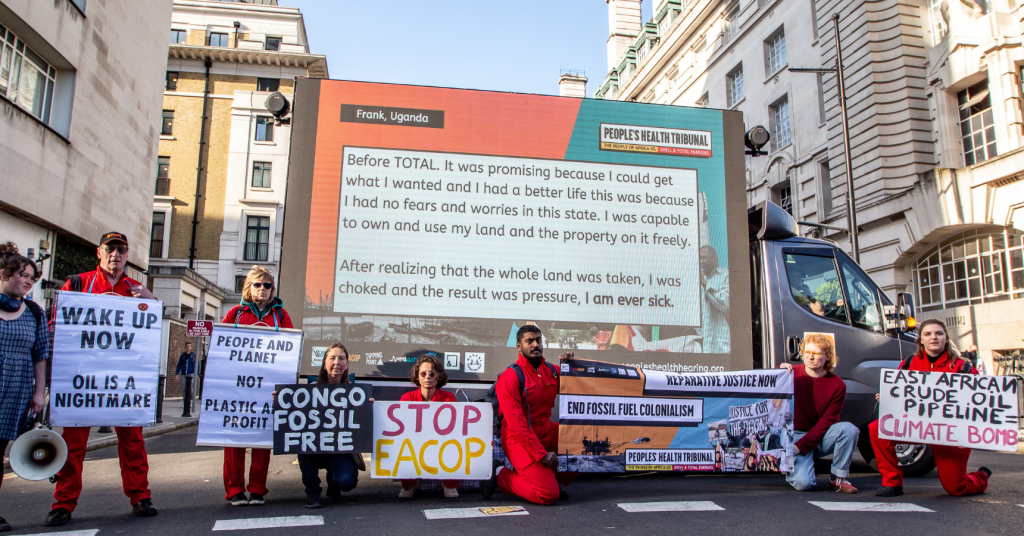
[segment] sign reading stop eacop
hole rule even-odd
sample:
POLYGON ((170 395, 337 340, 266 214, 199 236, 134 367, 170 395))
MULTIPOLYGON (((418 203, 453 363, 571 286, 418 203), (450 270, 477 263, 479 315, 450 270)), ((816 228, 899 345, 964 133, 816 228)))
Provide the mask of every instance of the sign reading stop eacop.
POLYGON ((485 403, 393 402, 376 401, 374 405, 374 440, 372 478, 406 478, 487 480, 492 474, 492 405, 485 403))

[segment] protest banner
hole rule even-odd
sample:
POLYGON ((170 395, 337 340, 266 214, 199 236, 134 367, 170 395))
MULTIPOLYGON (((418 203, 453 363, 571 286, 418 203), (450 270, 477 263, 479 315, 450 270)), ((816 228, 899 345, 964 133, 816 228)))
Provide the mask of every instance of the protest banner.
POLYGON ((485 403, 394 402, 376 401, 374 405, 373 444, 373 465, 371 473, 372 478, 410 478, 487 480, 492 474, 492 405, 485 403))
POLYGON ((988 450, 1017 452, 1018 418, 1019 414, 1017 377, 1011 376, 990 376, 919 371, 882 369, 880 383, 879 437, 903 443, 919 443, 957 446, 988 450))
POLYGON ((218 446, 268 448, 273 447, 272 396, 276 384, 291 384, 296 381, 302 342, 302 331, 295 329, 281 329, 218 323, 214 325, 209 347, 198 431, 197 446, 218 446))
POLYGON ((162 301, 75 292, 58 292, 55 310, 54 335, 50 392, 50 424, 57 426, 85 427, 98 426, 149 426, 155 424, 159 375, 162 301))
POLYGON ((793 380, 785 370, 762 370, 731 372, 685 373, 649 370, 610 363, 578 360, 561 364, 559 423, 559 470, 587 472, 662 471, 791 471, 794 459, 792 417, 793 380))
POLYGON ((282 384, 275 387, 277 394, 274 400, 273 433, 274 454, 325 454, 370 452, 372 448, 373 425, 372 388, 372 384, 282 384))

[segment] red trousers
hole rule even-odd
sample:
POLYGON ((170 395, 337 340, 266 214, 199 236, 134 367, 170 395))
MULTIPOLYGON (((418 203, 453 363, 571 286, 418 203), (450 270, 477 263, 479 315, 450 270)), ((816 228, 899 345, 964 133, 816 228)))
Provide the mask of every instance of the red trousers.
MULTIPOLYGON (((420 479, 401 479, 401 485, 403 489, 408 490, 414 488, 418 483, 420 479)), ((445 488, 454 489, 458 487, 460 483, 460 480, 442 480, 442 486, 445 488)))
POLYGON ((271 454, 271 449, 253 448, 249 473, 249 485, 245 485, 245 468, 246 448, 226 447, 224 453, 223 479, 226 495, 226 500, 240 493, 248 492, 263 495, 269 493, 266 485, 271 454))
MULTIPOLYGON (((500 491, 505 494, 519 496, 531 502, 544 505, 552 505, 558 500, 560 493, 559 484, 568 485, 577 477, 579 473, 556 473, 555 469, 542 464, 538 461, 522 468, 502 469, 498 474, 497 482, 500 491)), ((558 423, 551 423, 551 427, 546 435, 537 437, 549 452, 556 452, 558 445, 558 423)))
MULTIPOLYGON (((152 498, 148 483, 148 460, 141 427, 115 427, 123 491, 133 505, 142 500, 152 498)), ((62 434, 68 449, 67 461, 58 474, 52 509, 64 508, 74 512, 82 489, 82 476, 84 459, 90 431, 89 427, 64 427, 62 434)))
MULTIPOLYGON (((988 486, 988 478, 986 474, 979 471, 967 473, 967 465, 972 449, 942 445, 931 445, 940 481, 945 491, 953 496, 972 495, 984 493, 988 486)), ((895 453, 896 442, 878 436, 878 420, 869 424, 870 440, 875 454, 883 486, 894 487, 903 487, 903 473, 895 453)))

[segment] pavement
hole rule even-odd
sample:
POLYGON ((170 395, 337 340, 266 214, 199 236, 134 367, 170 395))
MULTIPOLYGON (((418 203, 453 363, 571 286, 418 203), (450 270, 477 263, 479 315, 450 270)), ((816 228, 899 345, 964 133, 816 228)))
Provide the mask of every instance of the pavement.
POLYGON ((493 501, 485 501, 478 493, 466 492, 459 499, 445 500, 440 493, 420 493, 412 500, 398 500, 399 483, 360 473, 358 488, 320 510, 305 509, 299 470, 289 455, 272 457, 267 502, 264 506, 232 507, 225 502, 221 473, 223 461, 222 448, 195 447, 196 429, 192 426, 147 440, 153 501, 161 513, 153 518, 135 518, 121 489, 116 449, 97 449, 87 454, 82 498, 70 525, 49 530, 41 525, 52 501, 53 486, 46 481, 30 482, 8 476, 0 493, 0 513, 16 528, 12 534, 61 534, 79 536, 127 534, 177 535, 219 532, 263 534, 413 534, 700 534, 756 534, 760 536, 791 536, 796 533, 915 535, 1021 535, 1024 531, 1024 459, 1018 454, 973 451, 970 468, 986 465, 995 472, 988 493, 974 497, 949 497, 942 489, 935 472, 920 478, 907 478, 904 497, 880 499, 873 492, 880 484, 878 475, 860 458, 853 463, 851 481, 863 491, 855 495, 840 495, 827 490, 828 461, 820 462, 818 490, 809 492, 794 492, 779 475, 583 475, 569 488, 570 498, 548 507, 533 505, 515 497, 496 494, 493 501), (488 516, 481 508, 514 507, 518 510, 488 516))

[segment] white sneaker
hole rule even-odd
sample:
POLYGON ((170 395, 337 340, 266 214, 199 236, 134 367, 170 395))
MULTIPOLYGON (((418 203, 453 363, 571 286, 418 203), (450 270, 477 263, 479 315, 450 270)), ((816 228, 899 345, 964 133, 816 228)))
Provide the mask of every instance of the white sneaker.
POLYGON ((444 488, 444 497, 447 499, 453 499, 459 497, 459 491, 455 488, 444 488))
POLYGON ((415 488, 409 489, 405 489, 403 488, 400 492, 398 497, 401 499, 410 499, 414 497, 415 488))

